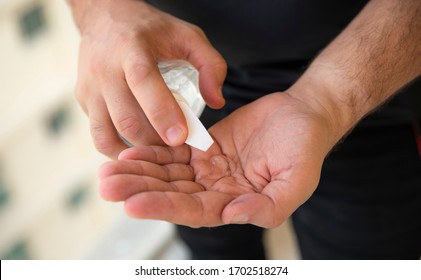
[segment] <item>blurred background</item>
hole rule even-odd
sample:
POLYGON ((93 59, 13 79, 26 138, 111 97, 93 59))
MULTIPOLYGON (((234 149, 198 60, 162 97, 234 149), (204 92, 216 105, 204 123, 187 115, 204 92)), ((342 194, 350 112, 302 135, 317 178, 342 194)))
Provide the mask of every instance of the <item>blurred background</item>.
MULTIPOLYGON (((189 259, 189 251, 175 236, 173 225, 164 222, 137 220, 126 217, 120 203, 110 203, 102 200, 97 193, 97 170, 100 164, 107 160, 95 150, 90 137, 88 121, 73 95, 76 75, 79 34, 73 23, 70 10, 65 0, 0 0, 0 175, 0 259, 189 259)), ((266 237, 270 258, 281 259, 294 259, 299 258, 289 221, 279 228, 269 231, 266 237)))

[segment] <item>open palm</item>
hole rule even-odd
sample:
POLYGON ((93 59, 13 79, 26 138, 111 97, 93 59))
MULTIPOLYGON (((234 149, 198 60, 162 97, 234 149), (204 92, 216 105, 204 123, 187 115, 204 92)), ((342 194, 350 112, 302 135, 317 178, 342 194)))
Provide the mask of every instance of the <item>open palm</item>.
POLYGON ((216 142, 206 153, 185 145, 177 147, 150 146, 129 148, 121 153, 118 161, 109 162, 102 166, 99 173, 101 178, 100 191, 103 198, 113 201, 125 201, 126 212, 131 216, 139 218, 164 220, 193 227, 214 226, 231 223, 249 223, 264 227, 273 227, 278 225, 291 215, 294 210, 310 197, 318 183, 323 159, 334 144, 330 139, 328 122, 323 117, 306 104, 292 97, 287 93, 274 93, 241 108, 213 126, 209 131, 216 142))

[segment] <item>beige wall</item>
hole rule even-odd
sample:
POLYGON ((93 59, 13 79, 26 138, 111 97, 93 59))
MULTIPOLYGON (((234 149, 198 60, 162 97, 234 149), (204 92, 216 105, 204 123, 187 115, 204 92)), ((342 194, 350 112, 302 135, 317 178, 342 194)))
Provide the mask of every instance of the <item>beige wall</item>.
POLYGON ((91 250, 95 243, 111 226, 121 211, 121 205, 115 206, 98 198, 96 170, 104 159, 95 151, 90 139, 87 120, 73 97, 76 72, 77 54, 79 35, 73 24, 69 10, 64 0, 1 0, 0 5, 0 173, 0 186, 3 197, 0 207, 0 257, 25 257, 37 259, 56 259, 79 258, 91 250), (31 40, 26 40, 20 29, 19 18, 34 5, 41 5, 45 16, 46 28, 31 40), (63 124, 55 134, 51 127, 52 120, 63 124))

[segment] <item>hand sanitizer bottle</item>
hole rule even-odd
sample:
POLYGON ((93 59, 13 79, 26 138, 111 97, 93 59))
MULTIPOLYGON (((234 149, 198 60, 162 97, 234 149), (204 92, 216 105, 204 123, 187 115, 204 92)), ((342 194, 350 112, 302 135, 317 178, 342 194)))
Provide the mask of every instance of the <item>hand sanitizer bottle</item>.
POLYGON ((186 143, 195 148, 205 151, 212 145, 214 141, 198 118, 204 110, 206 104, 201 95, 198 84, 199 77, 199 73, 191 64, 186 61, 180 60, 171 60, 158 63, 158 67, 163 78, 166 84, 174 96, 183 112, 187 122, 189 132, 186 143))

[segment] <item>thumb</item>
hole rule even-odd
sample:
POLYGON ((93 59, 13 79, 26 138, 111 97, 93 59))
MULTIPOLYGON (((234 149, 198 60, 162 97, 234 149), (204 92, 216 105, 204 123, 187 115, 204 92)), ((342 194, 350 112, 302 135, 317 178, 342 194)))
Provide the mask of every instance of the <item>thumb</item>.
POLYGON ((200 40, 195 44, 189 44, 189 46, 194 46, 194 48, 187 49, 187 59, 199 72, 199 87, 202 95, 205 101, 211 108, 218 109, 222 107, 225 103, 222 92, 222 88, 227 72, 227 65, 221 54, 213 48, 209 41, 205 38, 205 40, 200 40))
POLYGON ((281 209, 278 208, 273 200, 267 196, 255 193, 243 194, 232 201, 226 206, 222 214, 222 220, 227 224, 251 224, 265 228, 272 228, 278 226, 288 218, 281 209))

